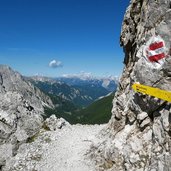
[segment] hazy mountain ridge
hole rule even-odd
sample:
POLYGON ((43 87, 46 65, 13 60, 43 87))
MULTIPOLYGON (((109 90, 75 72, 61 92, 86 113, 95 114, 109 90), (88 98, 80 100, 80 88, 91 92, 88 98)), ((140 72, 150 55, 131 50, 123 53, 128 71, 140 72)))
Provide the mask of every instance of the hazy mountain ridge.
MULTIPOLYGON (((78 123, 96 123, 98 119, 98 124, 99 123, 103 123, 107 121, 101 117, 101 121, 100 122, 100 117, 91 122, 87 119, 89 118, 93 118, 93 116, 86 117, 86 116, 82 117, 82 112, 85 113, 84 110, 89 107, 90 104, 94 102, 100 98, 104 98, 111 93, 109 90, 105 89, 102 85, 103 81, 98 79, 89 79, 83 80, 79 78, 77 78, 61 79, 61 78, 57 80, 52 78, 35 76, 37 77, 31 77, 26 79, 28 80, 45 93, 51 98, 53 103, 55 107, 56 108, 52 109, 46 107, 45 109, 45 113, 44 117, 46 118, 50 116, 53 112, 57 117, 62 117, 64 118, 72 124, 78 123), (72 84, 68 85, 70 81, 72 84), (84 118, 86 118, 86 121, 84 122, 84 118), (82 108, 86 108, 82 110, 81 111, 82 108)), ((105 110, 101 110, 101 116, 103 116, 107 115, 106 117, 108 120, 111 115, 110 111, 102 113, 105 110)), ((105 103, 107 105, 105 108, 111 109, 112 99, 107 103, 109 104, 105 103)), ((89 115, 94 115, 93 110, 88 110, 92 112, 92 113, 88 112, 89 115)), ((113 91, 115 89, 116 83, 112 86, 113 91)), ((97 106, 93 109, 99 111, 97 107, 97 106)), ((95 115, 99 115, 96 112, 95 115)))
POLYGON ((76 77, 70 78, 63 77, 57 78, 51 78, 39 76, 35 76, 37 77, 32 77, 28 78, 33 84, 46 93, 55 95, 65 100, 70 101, 74 104, 79 107, 84 107, 90 104, 97 99, 102 96, 104 96, 112 92, 116 91, 117 85, 117 81, 113 79, 108 78, 104 79, 105 78, 101 79, 94 78, 88 79, 74 78, 76 77))
POLYGON ((92 77, 94 76, 88 77, 71 76, 64 76, 66 77, 62 77, 56 78, 57 80, 62 81, 68 84, 68 85, 77 86, 90 85, 99 86, 99 87, 101 86, 105 88, 106 90, 111 91, 116 91, 117 86, 118 84, 119 78, 117 77, 107 76, 109 77, 92 77))
POLYGON ((75 88, 64 83, 56 81, 57 82, 53 82, 45 81, 46 82, 38 81, 32 81, 33 84, 40 89, 45 92, 49 94, 58 96, 65 100, 70 101, 71 101, 77 105, 81 105, 85 103, 87 101, 91 101, 92 99, 91 97, 84 94, 78 89, 75 88))

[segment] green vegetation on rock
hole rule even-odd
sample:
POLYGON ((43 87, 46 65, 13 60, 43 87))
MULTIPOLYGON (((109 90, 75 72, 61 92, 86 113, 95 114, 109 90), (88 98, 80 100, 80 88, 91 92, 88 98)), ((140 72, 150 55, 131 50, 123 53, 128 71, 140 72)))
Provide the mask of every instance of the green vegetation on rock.
POLYGON ((81 115, 79 122, 83 124, 100 124, 107 123, 111 117, 112 103, 114 97, 114 93, 113 93, 108 96, 102 98, 96 101, 86 108, 79 111, 76 113, 80 113, 81 115))

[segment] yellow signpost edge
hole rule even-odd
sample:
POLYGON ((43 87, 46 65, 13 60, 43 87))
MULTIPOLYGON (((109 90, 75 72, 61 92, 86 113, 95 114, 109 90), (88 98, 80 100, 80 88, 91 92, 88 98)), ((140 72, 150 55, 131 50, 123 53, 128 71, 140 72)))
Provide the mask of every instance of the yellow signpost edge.
POLYGON ((161 99, 165 101, 171 102, 171 91, 162 90, 158 88, 155 88, 148 86, 137 83, 134 83, 132 86, 133 89, 137 92, 148 95, 153 96, 157 98, 161 99))

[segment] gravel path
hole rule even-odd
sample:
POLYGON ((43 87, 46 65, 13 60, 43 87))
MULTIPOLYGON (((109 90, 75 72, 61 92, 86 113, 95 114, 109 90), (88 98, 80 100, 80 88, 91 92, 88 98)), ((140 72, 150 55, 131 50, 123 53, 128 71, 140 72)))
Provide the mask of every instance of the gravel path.
POLYGON ((81 125, 73 125, 57 131, 51 133, 52 141, 45 150, 46 151, 43 156, 43 158, 39 164, 40 170, 43 171, 95 171, 95 167, 94 163, 87 158, 85 154, 86 154, 89 149, 92 142, 94 142, 98 140, 96 136, 99 132, 102 128, 103 129, 104 125, 95 125, 91 126, 81 125))

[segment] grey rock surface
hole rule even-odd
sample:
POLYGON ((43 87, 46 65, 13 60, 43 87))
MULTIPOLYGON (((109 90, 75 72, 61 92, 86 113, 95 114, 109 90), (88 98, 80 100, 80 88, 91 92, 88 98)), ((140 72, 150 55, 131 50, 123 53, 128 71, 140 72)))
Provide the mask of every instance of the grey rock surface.
POLYGON ((119 87, 114 99, 113 104, 112 117, 108 125, 108 128, 103 131, 104 139, 101 143, 94 145, 91 150, 91 154, 98 166, 99 170, 124 171, 170 171, 171 169, 171 104, 162 100, 142 94, 134 92, 132 88, 133 83, 138 82, 145 85, 154 87, 169 91, 171 91, 171 58, 170 54, 171 44, 171 0, 131 0, 130 4, 126 12, 123 23, 121 37, 121 45, 124 47, 125 57, 124 61, 125 65, 122 76, 120 80, 119 87), (160 36, 164 42, 165 46, 165 52, 167 55, 163 65, 153 62, 148 61, 145 49, 148 41, 155 36, 160 36))
POLYGON ((45 106, 49 107, 53 107, 52 102, 49 97, 45 95, 36 88, 30 83, 24 80, 24 79, 19 73, 14 71, 8 66, 0 65, 0 168, 7 163, 5 162, 17 153, 17 150, 22 143, 26 142, 29 138, 33 137, 37 133, 38 133, 43 123, 43 119, 41 115, 44 113, 44 108, 45 106))
POLYGON ((54 115, 52 115, 44 121, 44 127, 49 130, 52 131, 54 131, 58 129, 62 129, 63 127, 71 125, 65 120, 66 119, 60 118, 59 119, 54 115))

